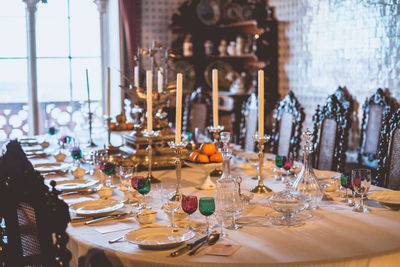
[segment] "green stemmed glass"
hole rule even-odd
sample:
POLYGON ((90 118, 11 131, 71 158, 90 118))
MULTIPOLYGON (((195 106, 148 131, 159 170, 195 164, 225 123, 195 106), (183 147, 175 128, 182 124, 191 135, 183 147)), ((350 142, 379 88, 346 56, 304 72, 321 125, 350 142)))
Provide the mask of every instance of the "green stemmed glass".
POLYGON ((146 209, 146 195, 150 192, 151 186, 150 179, 144 177, 137 180, 137 191, 143 196, 144 200, 144 202, 142 208, 145 209, 146 209))
MULTIPOLYGON (((286 156, 278 155, 275 158, 275 164, 279 169, 279 174, 277 175, 275 175, 275 179, 278 180, 282 179, 283 167, 285 165, 286 161, 286 156)), ((275 174, 277 170, 275 168, 274 170, 275 174)))
POLYGON ((215 201, 213 197, 201 197, 199 203, 199 209, 201 214, 205 216, 206 216, 207 232, 209 235, 211 232, 211 230, 209 224, 209 216, 213 214, 215 210, 215 201))
POLYGON ((104 164, 104 173, 106 176, 107 177, 105 183, 106 186, 111 187, 112 185, 112 181, 111 177, 116 173, 116 167, 115 163, 111 162, 107 162, 105 163, 104 164))

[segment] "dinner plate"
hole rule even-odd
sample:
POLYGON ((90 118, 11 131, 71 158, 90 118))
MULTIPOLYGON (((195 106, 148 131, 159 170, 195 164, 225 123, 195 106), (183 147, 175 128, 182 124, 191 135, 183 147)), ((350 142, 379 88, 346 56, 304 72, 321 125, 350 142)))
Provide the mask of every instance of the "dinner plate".
POLYGON ((377 201, 387 205, 394 206, 400 206, 400 191, 391 191, 387 190, 389 191, 380 191, 372 192, 368 194, 368 199, 375 201, 377 201))
POLYGON ((320 181, 321 180, 325 180, 335 178, 340 178, 341 174, 338 172, 326 170, 320 170, 314 169, 314 173, 320 181))
MULTIPOLYGON (((257 161, 258 159, 258 153, 252 152, 241 152, 236 154, 237 157, 245 159, 249 161, 257 161)), ((267 160, 275 160, 275 155, 271 153, 264 153, 264 159, 267 160)))
POLYGON ((90 200, 77 203, 71 205, 70 208, 79 216, 100 216, 108 214, 119 210, 123 208, 124 204, 120 201, 107 199, 98 199, 96 200, 90 200))
POLYGON ((56 172, 60 172, 65 170, 69 168, 71 165, 72 164, 64 163, 40 163, 34 165, 35 170, 36 170, 42 173, 56 172))
POLYGON ((127 233, 125 237, 128 242, 135 244, 142 248, 151 249, 165 249, 175 247, 192 238, 196 235, 193 231, 182 228, 172 227, 150 227, 136 230, 127 233))
POLYGON ((72 179, 74 180, 69 180, 57 181, 56 189, 64 192, 75 191, 77 191, 91 187, 95 185, 99 182, 98 180, 86 179, 72 179))
POLYGON ((43 152, 43 148, 39 145, 36 145, 32 146, 24 146, 23 149, 25 153, 32 153, 43 152))

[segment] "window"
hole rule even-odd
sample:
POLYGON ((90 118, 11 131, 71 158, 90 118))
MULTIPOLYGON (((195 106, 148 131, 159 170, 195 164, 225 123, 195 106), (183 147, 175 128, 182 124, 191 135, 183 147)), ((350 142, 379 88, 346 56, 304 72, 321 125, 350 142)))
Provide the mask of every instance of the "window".
MULTIPOLYGON (((39 125, 42 134, 49 125, 61 126, 65 125, 72 129, 76 127, 87 125, 87 119, 83 117, 81 110, 86 111, 87 94, 85 69, 89 70, 91 97, 94 111, 101 117, 101 107, 98 102, 101 98, 101 79, 100 34, 99 15, 96 4, 91 0, 57 0, 37 4, 36 19, 37 87, 40 114, 39 125)), ((28 133, 27 112, 28 91, 27 54, 27 31, 25 10, 26 4, 20 0, 2 0, 0 11, 0 36, 6 36, 0 43, 0 72, 7 75, 0 75, 0 128, 0 139, 18 137, 28 133)))

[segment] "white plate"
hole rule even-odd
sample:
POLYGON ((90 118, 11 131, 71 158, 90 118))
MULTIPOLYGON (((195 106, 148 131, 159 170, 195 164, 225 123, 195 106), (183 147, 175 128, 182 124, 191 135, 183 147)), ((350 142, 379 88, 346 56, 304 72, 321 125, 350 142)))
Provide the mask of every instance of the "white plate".
POLYGON ((340 178, 341 174, 338 172, 326 170, 320 170, 314 169, 314 173, 317 177, 319 180, 323 180, 335 178, 340 178))
POLYGON ((161 227, 157 227, 155 228, 144 228, 132 231, 126 234, 125 238, 128 242, 136 244, 141 248, 154 249, 163 249, 168 248, 175 247, 192 238, 196 235, 194 232, 183 228, 161 227))
POLYGON ((368 199, 375 201, 377 201, 387 205, 393 205, 400 206, 400 191, 391 191, 387 190, 389 191, 380 191, 372 192, 368 194, 368 199))
POLYGON ((36 170, 42 173, 56 172, 63 171, 67 169, 71 166, 71 164, 65 163, 42 163, 38 164, 35 164, 34 166, 35 170, 36 170))
POLYGON ((71 205, 70 208, 79 216, 100 216, 108 214, 121 209, 125 206, 122 202, 115 200, 111 200, 99 199, 97 200, 90 200, 77 203, 71 205))
POLYGON ((74 180, 69 180, 57 181, 56 189, 65 192, 74 191, 78 191, 93 186, 99 182, 98 180, 86 179, 72 179, 74 180))
MULTIPOLYGON (((235 155, 237 156, 237 157, 245 159, 249 161, 257 161, 258 159, 258 153, 254 152, 242 152, 235 155)), ((264 160, 269 160, 274 161, 275 159, 275 155, 271 153, 264 153, 264 160)))

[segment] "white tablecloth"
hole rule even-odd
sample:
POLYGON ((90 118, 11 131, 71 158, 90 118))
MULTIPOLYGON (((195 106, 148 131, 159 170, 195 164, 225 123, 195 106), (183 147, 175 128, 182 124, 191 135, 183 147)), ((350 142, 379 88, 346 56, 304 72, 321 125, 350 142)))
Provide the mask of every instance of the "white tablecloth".
MULTIPOLYGON (((108 259, 116 266, 230 266, 260 266, 273 265, 316 266, 399 266, 400 258, 400 211, 393 211, 378 205, 370 206, 372 212, 367 214, 354 212, 336 197, 334 201, 322 201, 320 209, 312 211, 313 218, 307 221, 305 225, 298 227, 283 227, 273 226, 266 221, 265 213, 272 211, 267 205, 266 197, 262 195, 256 195, 251 204, 244 211, 241 220, 249 222, 240 230, 226 230, 228 236, 219 242, 242 245, 240 249, 233 255, 229 257, 205 255, 206 250, 202 250, 198 255, 192 257, 185 255, 175 258, 167 257, 172 250, 156 251, 139 249, 136 245, 126 242, 120 242, 109 245, 108 241, 140 227, 133 217, 120 221, 109 221, 86 226, 81 223, 74 223, 67 228, 70 239, 68 246, 73 255, 72 266, 77 266, 78 257, 86 255, 88 250, 95 247, 103 250, 108 259), (101 234, 95 230, 106 225, 113 225, 117 228, 123 226, 129 229, 101 234)), ((184 194, 195 194, 199 196, 213 196, 215 191, 199 191, 194 188, 199 184, 204 174, 200 168, 183 168, 182 173, 184 194)), ((250 178, 254 170, 243 171, 233 166, 232 175, 243 175, 242 189, 245 191, 258 183, 250 178)), ((154 171, 155 176, 165 182, 175 182, 175 170, 154 171)), ((266 172, 265 184, 275 191, 280 191, 283 187, 282 183, 273 179, 270 174, 266 172)), ((161 206, 160 196, 155 186, 152 186, 153 208, 157 210, 161 206)), ((155 224, 164 225, 168 223, 167 218, 163 212, 158 210, 158 216, 155 224)), ((204 217, 197 211, 194 218, 197 223, 204 222, 204 217)), ((115 190, 113 197, 120 198, 121 194, 119 190, 115 190)), ((66 197, 67 202, 73 201, 72 197, 66 197)), ((373 186, 372 190, 381 190, 373 186)), ((96 193, 89 197, 97 197, 96 193)))

